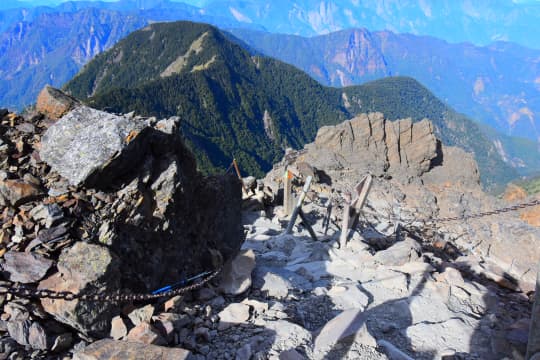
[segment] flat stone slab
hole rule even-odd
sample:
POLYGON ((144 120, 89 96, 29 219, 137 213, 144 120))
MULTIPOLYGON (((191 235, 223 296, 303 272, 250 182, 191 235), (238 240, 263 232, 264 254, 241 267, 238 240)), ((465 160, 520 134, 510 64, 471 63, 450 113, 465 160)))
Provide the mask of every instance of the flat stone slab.
POLYGON ((74 354, 73 360, 145 360, 149 359, 156 360, 181 360, 188 359, 191 353, 187 350, 179 348, 170 348, 153 345, 149 345, 137 342, 125 341, 117 341, 110 339, 105 339, 92 343, 83 350, 74 354))

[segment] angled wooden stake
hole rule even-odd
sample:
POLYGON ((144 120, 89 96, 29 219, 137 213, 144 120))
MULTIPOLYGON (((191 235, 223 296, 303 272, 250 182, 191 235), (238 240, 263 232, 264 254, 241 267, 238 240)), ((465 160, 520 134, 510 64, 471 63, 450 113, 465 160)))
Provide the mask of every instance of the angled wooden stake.
POLYGON ((324 233, 325 237, 327 234, 331 218, 331 215, 333 206, 331 201, 327 207, 327 213, 325 217, 323 223, 324 233))
POLYGON ((372 183, 372 175, 366 175, 355 187, 356 194, 352 200, 345 199, 345 206, 343 214, 342 227, 342 231, 340 237, 340 247, 344 247, 347 242, 350 228, 354 229, 357 226, 360 212, 365 202, 372 183))
POLYGON ((297 203, 293 211, 285 233, 287 234, 291 234, 292 230, 302 206, 303 203, 307 193, 309 190, 311 184, 312 178, 311 176, 307 176, 306 182, 302 191, 300 195, 299 196, 297 203))
POLYGON ((293 202, 292 195, 292 180, 293 176, 291 172, 287 169, 284 174, 283 180, 284 188, 284 195, 283 202, 284 212, 287 217, 291 214, 293 202))
POLYGON ((248 192, 244 184, 243 179, 240 172, 239 167, 235 158, 233 159, 233 163, 235 170, 236 173, 241 182, 242 187, 243 191, 247 196, 248 194, 248 192))
POLYGON ((318 241, 318 239, 306 216, 302 209, 301 208, 298 212, 299 215, 305 228, 307 229, 311 237, 314 241, 318 241))

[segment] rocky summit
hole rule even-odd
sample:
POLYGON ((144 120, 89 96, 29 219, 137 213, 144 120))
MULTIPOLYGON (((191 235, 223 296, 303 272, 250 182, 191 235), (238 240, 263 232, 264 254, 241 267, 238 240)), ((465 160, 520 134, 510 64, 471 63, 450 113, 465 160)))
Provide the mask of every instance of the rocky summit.
MULTIPOLYGON (((474 157, 460 149, 440 144, 431 121, 388 120, 380 113, 363 114, 335 126, 321 127, 314 142, 299 150, 290 150, 264 179, 245 178, 242 185, 235 176, 202 177, 178 130, 179 118, 158 119, 106 113, 63 98, 66 109, 57 121, 40 112, 20 116, 0 110, 0 138, 1 274, 0 357, 7 359, 239 359, 465 359, 524 358, 527 341, 540 231, 526 215, 537 208, 479 217, 470 216, 514 204, 515 196, 498 199, 483 193, 474 157), (4 291, 13 288, 81 294, 145 294, 208 270, 222 269, 219 276, 193 291, 154 300, 124 301, 30 297, 4 291), (340 241, 346 204, 354 195, 359 180, 370 174, 373 182, 359 217, 344 242, 340 241), (294 198, 299 198, 308 175, 314 179, 302 206, 302 217, 286 232, 291 217, 283 205, 284 173, 291 179, 294 198)), ((521 193, 519 202, 531 200, 521 193)))

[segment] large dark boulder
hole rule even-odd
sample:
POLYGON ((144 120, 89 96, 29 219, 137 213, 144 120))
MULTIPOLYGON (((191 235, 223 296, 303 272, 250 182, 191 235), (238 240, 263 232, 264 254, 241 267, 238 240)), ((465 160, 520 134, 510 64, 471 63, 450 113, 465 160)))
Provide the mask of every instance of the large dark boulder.
MULTIPOLYGON (((178 117, 160 121, 129 116, 118 116, 79 105, 48 129, 41 140, 40 157, 53 169, 48 176, 49 195, 71 194, 84 203, 72 221, 71 236, 76 235, 75 245, 62 250, 57 272, 42 281, 40 287, 54 290, 80 292, 106 292, 115 291, 148 292, 202 271, 215 269, 238 253, 244 237, 241 221, 241 186, 239 180, 233 176, 202 177, 197 171, 194 157, 184 144, 178 130, 178 117)), ((98 337, 108 334, 110 319, 119 311, 115 305, 86 303, 82 301, 43 300, 43 307, 58 320, 71 326, 85 334, 98 337)))

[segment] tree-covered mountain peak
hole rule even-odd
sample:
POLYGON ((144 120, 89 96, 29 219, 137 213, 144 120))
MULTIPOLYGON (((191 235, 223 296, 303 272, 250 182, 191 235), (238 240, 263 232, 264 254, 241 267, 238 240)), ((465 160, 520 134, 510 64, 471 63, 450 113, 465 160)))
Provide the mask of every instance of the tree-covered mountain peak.
POLYGON ((134 111, 140 115, 163 117, 178 116, 182 119, 181 129, 186 141, 195 152, 201 171, 210 172, 227 168, 233 157, 237 159, 246 173, 258 176, 269 170, 274 162, 280 159, 287 147, 299 148, 312 141, 321 126, 337 124, 360 113, 382 112, 388 120, 410 118, 417 122, 427 117, 434 123, 436 133, 446 145, 459 146, 474 154, 480 166, 482 179, 487 187, 510 180, 516 173, 502 161, 494 146, 479 130, 477 125, 466 117, 455 112, 414 79, 406 77, 394 77, 362 85, 343 88, 325 87, 295 67, 265 56, 254 56, 236 40, 209 25, 186 22, 175 22, 151 25, 128 36, 111 49, 99 55, 84 68, 64 89, 95 107, 121 113, 134 111))

